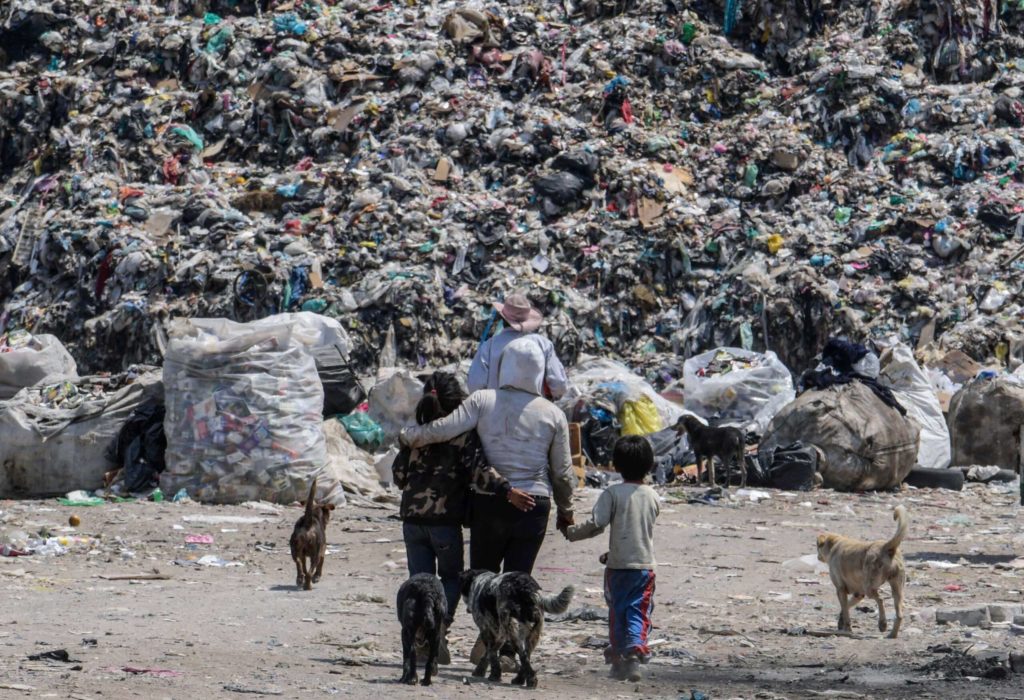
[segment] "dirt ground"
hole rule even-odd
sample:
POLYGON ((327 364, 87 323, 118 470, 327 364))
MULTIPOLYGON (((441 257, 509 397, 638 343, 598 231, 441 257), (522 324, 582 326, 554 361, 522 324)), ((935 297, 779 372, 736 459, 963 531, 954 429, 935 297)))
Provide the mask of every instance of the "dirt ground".
MULTIPOLYGON (((299 509, 137 502, 74 509, 46 502, 0 502, 0 532, 89 536, 99 542, 74 544, 64 556, 0 557, 0 648, 0 697, 109 698, 322 697, 515 697, 528 693, 561 698, 790 698, 1024 698, 1024 674, 1000 680, 945 680, 917 669, 933 661, 944 667, 950 650, 970 649, 971 654, 1024 651, 1024 643, 1002 623, 988 629, 936 626, 933 610, 994 602, 1024 603, 1024 572, 1010 563, 1024 552, 1013 490, 973 485, 962 493, 910 490, 897 495, 767 492, 771 497, 756 503, 747 496, 708 504, 688 502, 700 489, 667 489, 655 537, 659 563, 652 643, 657 653, 640 684, 609 682, 601 651, 607 633, 603 621, 549 622, 536 657, 541 668, 540 691, 528 691, 471 679, 467 655, 476 634, 461 607, 451 637, 453 660, 431 688, 399 686, 401 650, 393 597, 405 576, 404 551, 394 505, 349 505, 337 512, 328 534, 331 545, 323 580, 312 592, 296 591, 287 540, 299 509), (891 509, 899 501, 911 509, 911 534, 904 547, 909 569, 908 616, 901 639, 888 641, 877 630, 873 605, 854 614, 854 638, 830 636, 839 609, 826 573, 784 562, 813 553, 816 533, 831 530, 862 537, 883 537, 892 532, 891 509), (64 649, 72 661, 28 660, 28 656, 64 649), (160 573, 166 580, 131 581, 105 577, 160 573), (188 535, 212 535, 212 544, 185 544, 188 535), (66 526, 72 512, 82 519, 77 531, 66 526), (225 567, 197 564, 201 560, 239 564, 225 567)), ((585 605, 604 610, 601 589, 603 538, 572 545, 551 529, 534 574, 546 590, 576 584, 575 610, 585 605)), ((597 491, 579 494, 579 513, 587 513, 597 491)))

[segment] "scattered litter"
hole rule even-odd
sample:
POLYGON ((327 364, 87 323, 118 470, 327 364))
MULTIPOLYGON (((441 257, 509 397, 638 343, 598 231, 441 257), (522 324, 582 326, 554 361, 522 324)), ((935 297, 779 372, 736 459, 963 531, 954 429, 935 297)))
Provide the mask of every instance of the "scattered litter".
POLYGON ((210 545, 214 543, 214 539, 212 535, 204 534, 192 534, 186 535, 185 540, 186 544, 199 545, 199 544, 206 545, 210 545))
POLYGON ((267 695, 274 696, 280 696, 284 694, 281 690, 270 688, 263 688, 251 687, 233 684, 225 684, 222 689, 231 692, 245 694, 267 695))

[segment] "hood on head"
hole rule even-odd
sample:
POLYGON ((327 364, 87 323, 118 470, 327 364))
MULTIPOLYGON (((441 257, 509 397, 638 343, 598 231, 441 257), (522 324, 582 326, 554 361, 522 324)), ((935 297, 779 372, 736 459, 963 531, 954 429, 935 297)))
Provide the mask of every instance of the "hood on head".
POLYGON ((529 337, 523 337, 510 342, 505 348, 501 355, 499 362, 498 383, 499 388, 511 388, 520 390, 539 396, 543 394, 543 380, 546 367, 544 354, 539 344, 529 337))

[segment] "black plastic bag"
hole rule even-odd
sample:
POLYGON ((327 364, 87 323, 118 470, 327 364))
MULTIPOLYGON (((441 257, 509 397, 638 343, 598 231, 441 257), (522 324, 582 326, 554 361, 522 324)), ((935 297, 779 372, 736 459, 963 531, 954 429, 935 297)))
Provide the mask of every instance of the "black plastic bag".
POLYGON ((348 415, 367 399, 367 394, 339 348, 322 349, 315 353, 316 366, 324 391, 323 417, 342 415, 348 415))
POLYGON ((548 199, 560 206, 565 206, 578 201, 584 189, 584 183, 582 179, 571 172, 557 172, 540 177, 535 184, 535 189, 538 195, 548 199))
POLYGON ((135 409, 123 426, 109 449, 108 455, 122 470, 122 477, 126 491, 132 493, 144 491, 154 486, 165 467, 165 455, 167 443, 164 431, 165 408, 161 400, 150 399, 135 409))
POLYGON ((772 487, 770 475, 768 471, 762 467, 761 463, 757 456, 749 454, 745 456, 745 462, 747 470, 747 486, 768 487, 772 487))
POLYGON ((593 465, 607 465, 611 463, 614 446, 619 436, 619 426, 616 421, 605 423, 591 417, 585 421, 581 427, 581 436, 582 448, 586 456, 593 465))
POLYGON ((572 173, 581 179, 586 187, 593 187, 596 183, 595 177, 601 164, 597 155, 583 150, 570 153, 563 153, 556 157, 552 163, 552 169, 572 173))
POLYGON ((804 491, 813 490, 815 483, 815 477, 818 467, 818 453, 814 447, 805 445, 798 441, 787 446, 778 448, 772 453, 770 464, 768 468, 768 478, 771 487, 783 490, 804 491))

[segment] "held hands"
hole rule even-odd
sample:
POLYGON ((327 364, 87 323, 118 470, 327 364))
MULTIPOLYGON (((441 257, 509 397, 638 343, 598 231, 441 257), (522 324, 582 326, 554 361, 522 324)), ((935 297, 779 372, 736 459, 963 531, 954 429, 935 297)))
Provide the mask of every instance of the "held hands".
POLYGON ((559 531, 565 536, 567 536, 567 528, 575 524, 573 512, 564 513, 560 512, 557 517, 556 526, 559 531))
POLYGON ((536 504, 533 496, 519 489, 513 488, 509 490, 507 498, 512 505, 523 512, 527 512, 533 509, 536 504))

